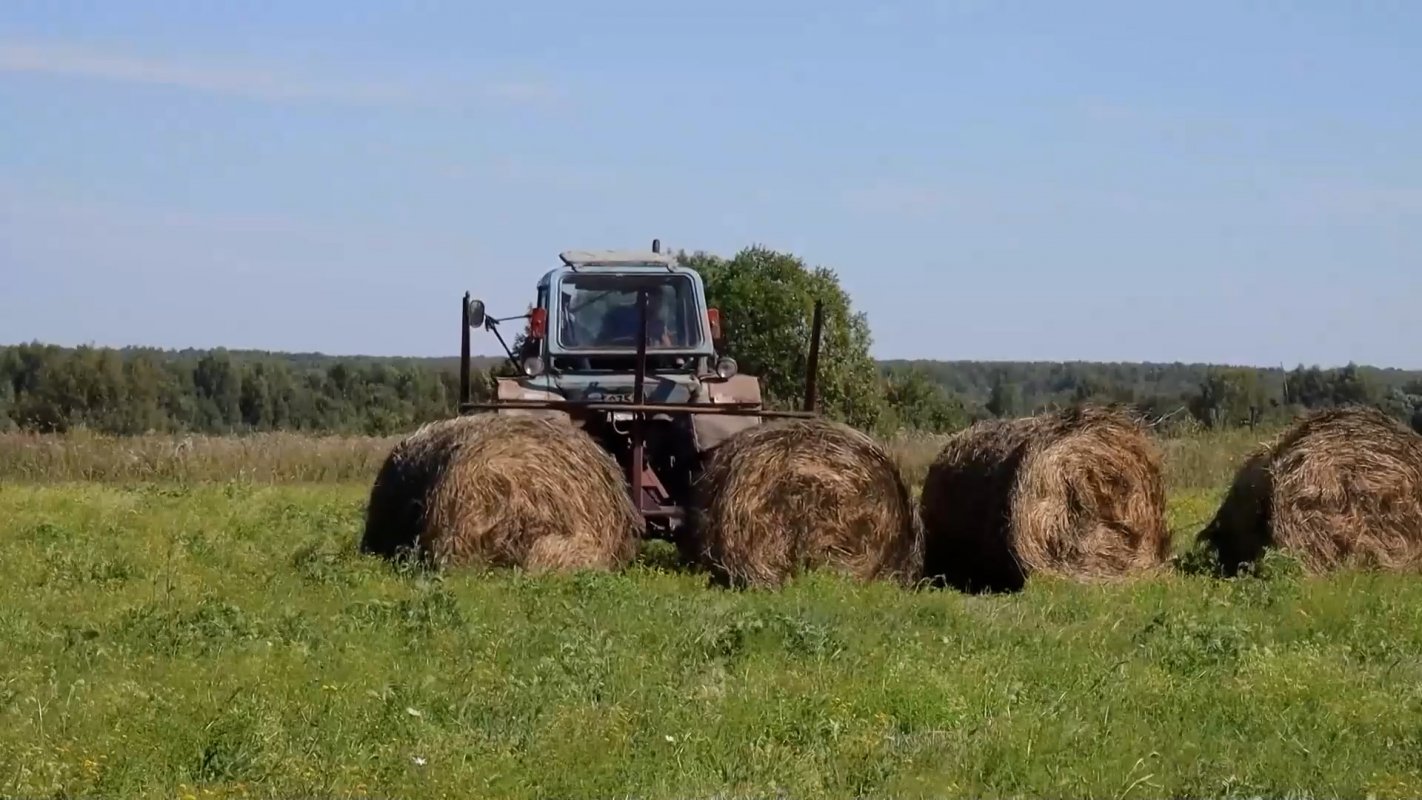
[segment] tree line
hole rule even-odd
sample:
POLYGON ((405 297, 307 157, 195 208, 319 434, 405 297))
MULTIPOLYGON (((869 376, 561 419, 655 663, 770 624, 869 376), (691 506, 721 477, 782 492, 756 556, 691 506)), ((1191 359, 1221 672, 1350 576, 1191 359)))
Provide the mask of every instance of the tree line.
POLYGON ((1291 369, 1172 363, 886 361, 883 368, 909 370, 927 375, 934 383, 962 398, 974 417, 993 416, 1008 417, 1089 402, 1126 404, 1154 419, 1174 420, 1191 426, 1216 429, 1278 425, 1305 411, 1348 405, 1373 405, 1422 431, 1422 372, 1350 364, 1336 369, 1300 365, 1291 369))
MULTIPOLYGON (((810 266, 792 254, 751 246, 728 258, 701 253, 680 253, 681 261, 702 275, 710 304, 722 311, 724 338, 720 350, 736 358, 743 373, 760 376, 768 404, 783 408, 800 402, 807 370, 811 311, 817 298, 825 308, 818 392, 825 414, 881 435, 903 430, 954 431, 983 418, 1017 416, 1084 403, 1122 403, 1133 407, 1165 426, 1220 428, 1277 424, 1302 411, 1347 404, 1372 404, 1422 431, 1422 372, 1351 365, 1333 369, 1299 366, 1291 370, 1174 363, 1006 362, 876 360, 870 357, 871 331, 830 269, 810 266)), ((459 387, 457 359, 347 357, 263 351, 76 347, 31 343, 0 347, 0 429, 51 433, 83 428, 120 435, 154 432, 237 433, 280 430, 388 435, 455 413, 459 387)), ((509 372, 503 359, 478 358, 472 390, 476 400, 490 396, 493 376, 509 372)))
MULTIPOLYGON (((457 362, 452 359, 360 359, 245 351, 176 351, 59 346, 35 343, 0 347, 0 431, 62 432, 79 428, 120 435, 160 432, 235 433, 283 430, 327 433, 392 434, 454 413, 458 392, 457 362)), ((1354 366, 1332 369, 1301 367, 1290 370, 1167 364, 913 362, 883 361, 871 364, 870 380, 858 384, 858 398, 835 394, 833 375, 827 375, 827 412, 880 434, 904 429, 948 432, 989 416, 1010 417, 1087 402, 1124 403, 1165 422, 1217 429, 1278 423, 1303 410, 1358 403, 1374 405, 1422 430, 1422 374, 1354 366)), ((476 399, 489 396, 489 372, 500 370, 495 360, 479 359, 472 388, 476 399)), ((800 383, 770 380, 768 394, 786 407, 799 400, 800 383)))
POLYGON ((409 360, 314 358, 266 352, 180 351, 129 348, 63 347, 36 343, 0 348, 0 428, 50 433, 82 428, 122 435, 155 432, 194 432, 220 434, 279 430, 376 434, 396 432, 452 413, 459 386, 454 372, 409 360))

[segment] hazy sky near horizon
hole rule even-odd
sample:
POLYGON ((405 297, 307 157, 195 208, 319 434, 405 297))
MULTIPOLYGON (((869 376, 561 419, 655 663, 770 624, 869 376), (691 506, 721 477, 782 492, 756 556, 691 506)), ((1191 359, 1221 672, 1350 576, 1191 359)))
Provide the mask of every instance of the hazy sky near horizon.
MULTIPOLYGON (((1422 368, 1422 3, 1001 3, 621 2, 220 4, 211 2, 81 3, 50 0, 0 6, 0 340, 421 355, 457 353, 457 298, 470 289, 496 313, 519 313, 561 249, 666 246, 723 253, 760 243, 835 269, 871 325, 879 358, 1202 361, 1270 365, 1365 363, 1422 368)), ((497 343, 481 334, 475 350, 494 353, 497 343)))

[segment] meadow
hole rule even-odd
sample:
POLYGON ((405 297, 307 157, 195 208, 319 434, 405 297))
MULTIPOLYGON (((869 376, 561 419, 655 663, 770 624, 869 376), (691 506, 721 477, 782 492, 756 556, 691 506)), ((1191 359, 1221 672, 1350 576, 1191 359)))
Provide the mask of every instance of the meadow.
MULTIPOLYGON (((238 438, 0 435, 0 797, 851 797, 1068 796, 1074 797, 1419 796, 1422 785, 1422 585, 1406 576, 1353 573, 1311 579, 1277 556, 1249 577, 1224 580, 1183 571, 1109 587, 1034 579, 1021 594, 989 596, 857 584, 812 574, 780 591, 723 592, 674 567, 665 548, 648 546, 637 566, 620 574, 531 578, 514 572, 433 574, 388 566, 356 552, 368 484, 393 440, 276 434, 238 438)), ((1241 457, 1265 432, 1167 438, 1170 520, 1178 552, 1209 518, 1241 457)), ((909 479, 920 480, 940 441, 910 435, 887 442, 909 479)))

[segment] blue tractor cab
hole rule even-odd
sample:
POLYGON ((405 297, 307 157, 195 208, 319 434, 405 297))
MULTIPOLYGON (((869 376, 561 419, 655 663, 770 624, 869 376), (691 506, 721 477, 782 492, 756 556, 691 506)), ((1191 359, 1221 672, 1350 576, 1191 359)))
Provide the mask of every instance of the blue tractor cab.
POLYGON ((654 251, 568 251, 559 255, 564 265, 545 274, 538 283, 538 303, 546 328, 539 355, 553 372, 567 374, 631 371, 635 365, 643 304, 646 317, 645 347, 650 372, 709 370, 716 360, 715 342, 719 337, 719 312, 708 307, 701 278, 694 270, 678 265, 673 257, 654 251))

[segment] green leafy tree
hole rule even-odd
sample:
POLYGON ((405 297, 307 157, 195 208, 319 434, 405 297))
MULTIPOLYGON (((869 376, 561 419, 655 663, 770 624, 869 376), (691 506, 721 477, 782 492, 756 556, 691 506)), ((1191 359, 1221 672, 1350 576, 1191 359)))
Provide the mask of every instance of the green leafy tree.
POLYGON ((1286 404, 1312 409, 1355 404, 1375 405, 1382 400, 1380 387, 1356 365, 1351 363, 1340 369, 1322 370, 1315 366, 1307 369, 1299 367, 1288 374, 1284 386, 1284 394, 1286 404))
POLYGON ((170 419, 164 409, 162 395, 168 374, 161 362, 149 354, 141 353, 123 361, 122 368, 123 399, 109 409, 109 417, 103 429, 109 432, 124 434, 140 434, 152 431, 164 431, 171 427, 170 419))
POLYGON ((708 302, 721 311, 724 340, 721 349, 736 359, 742 372, 759 377, 767 402, 782 408, 801 402, 806 379, 815 299, 823 301, 823 326, 819 364, 818 393, 824 413, 862 429, 874 428, 884 410, 876 365, 869 352, 871 337, 865 315, 855 312, 835 273, 825 267, 810 267, 794 255, 756 246, 744 249, 728 260, 705 254, 681 255, 682 262, 698 271, 706 285, 708 302))
POLYGON ((241 371, 237 364, 225 350, 219 350, 199 358, 193 374, 193 380, 198 399, 198 411, 205 429, 218 432, 231 432, 241 424, 240 402, 241 398, 241 371))
POLYGON ((1018 416, 1021 412, 1021 392, 1019 387, 1009 381, 1003 372, 999 372, 995 377, 989 399, 986 405, 986 410, 994 416, 1000 418, 1008 418, 1018 416))
POLYGON ((13 385, 9 380, 5 380, 5 375, 0 372, 0 433, 12 431, 18 426, 12 417, 15 403, 15 394, 13 385))
POLYGON ((1333 403, 1337 405, 1368 404, 1377 402, 1379 398, 1377 388, 1361 371, 1357 365, 1351 363, 1332 374, 1332 391, 1333 403))
POLYGON ((898 430, 919 430, 940 433, 961 430, 971 423, 971 416, 960 399, 929 379, 921 369, 896 369, 889 372, 884 379, 885 410, 878 425, 880 433, 892 433, 898 430))
POLYGON ((1192 415, 1207 427, 1219 429, 1243 426, 1253 427, 1259 424, 1268 408, 1272 405, 1255 371, 1250 369, 1234 368, 1212 369, 1201 382, 1196 393, 1187 402, 1192 415))

